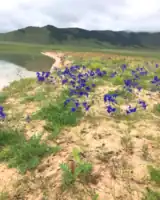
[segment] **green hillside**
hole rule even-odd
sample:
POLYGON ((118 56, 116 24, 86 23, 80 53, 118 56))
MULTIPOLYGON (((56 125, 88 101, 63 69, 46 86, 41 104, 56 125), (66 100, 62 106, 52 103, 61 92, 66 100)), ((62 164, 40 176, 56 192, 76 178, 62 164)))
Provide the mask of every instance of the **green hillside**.
POLYGON ((118 31, 120 32, 108 31, 97 31, 95 30, 91 31, 78 28, 59 28, 49 25, 42 27, 28 27, 10 32, 6 33, 0 33, 0 40, 1 42, 5 42, 9 41, 16 42, 35 43, 40 44, 48 44, 79 45, 94 47, 109 47, 113 48, 114 46, 119 47, 130 47, 153 48, 160 48, 160 33, 156 33, 138 32, 139 33, 132 32, 118 31))

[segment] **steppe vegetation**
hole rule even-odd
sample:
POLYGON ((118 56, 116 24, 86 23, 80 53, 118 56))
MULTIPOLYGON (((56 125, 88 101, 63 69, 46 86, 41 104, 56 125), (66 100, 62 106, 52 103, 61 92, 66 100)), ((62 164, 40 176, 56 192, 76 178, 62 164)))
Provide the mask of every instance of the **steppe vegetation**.
POLYGON ((70 53, 66 54, 65 58, 74 61, 71 67, 56 68, 52 75, 48 72, 37 72, 37 79, 22 79, 19 81, 15 81, 1 91, 0 96, 0 189, 0 200, 110 200, 160 200, 160 61, 155 59, 151 59, 139 57, 134 57, 97 53, 70 53))

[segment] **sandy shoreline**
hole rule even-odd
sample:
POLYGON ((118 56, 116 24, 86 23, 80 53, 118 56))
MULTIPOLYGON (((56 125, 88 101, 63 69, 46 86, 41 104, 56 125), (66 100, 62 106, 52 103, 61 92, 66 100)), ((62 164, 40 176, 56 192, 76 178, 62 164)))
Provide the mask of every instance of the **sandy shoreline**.
POLYGON ((51 74, 53 72, 55 67, 60 68, 63 66, 67 66, 72 64, 72 62, 68 60, 64 60, 65 54, 60 52, 56 52, 50 51, 52 52, 41 52, 41 54, 42 54, 49 57, 54 59, 55 61, 52 65, 50 70, 51 74))
POLYGON ((62 63, 62 58, 63 60, 64 54, 63 53, 49 52, 41 52, 41 54, 42 54, 49 57, 54 59, 55 61, 52 65, 50 70, 51 74, 54 70, 54 67, 61 67, 62 63))

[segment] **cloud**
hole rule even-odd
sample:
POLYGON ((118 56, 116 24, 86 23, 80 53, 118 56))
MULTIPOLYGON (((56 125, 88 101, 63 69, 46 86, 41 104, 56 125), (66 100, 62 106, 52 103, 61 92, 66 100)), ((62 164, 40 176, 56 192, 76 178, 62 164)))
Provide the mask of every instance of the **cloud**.
POLYGON ((121 30, 144 31, 160 31, 160 0, 40 0, 1 0, 0 13, 0 32, 4 32, 29 26, 44 26, 50 24, 59 27, 78 27, 90 30, 121 30))

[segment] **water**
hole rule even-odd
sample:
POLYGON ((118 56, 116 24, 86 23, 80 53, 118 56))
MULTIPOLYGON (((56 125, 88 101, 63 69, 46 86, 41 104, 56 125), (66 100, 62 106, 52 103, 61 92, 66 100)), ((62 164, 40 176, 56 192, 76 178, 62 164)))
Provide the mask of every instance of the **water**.
POLYGON ((5 86, 9 85, 12 81, 22 79, 20 78, 32 77, 36 77, 36 73, 34 72, 41 71, 49 71, 54 61, 46 56, 40 55, 41 56, 25 55, 3 54, 1 54, 0 57, 0 89, 1 89, 5 86))

